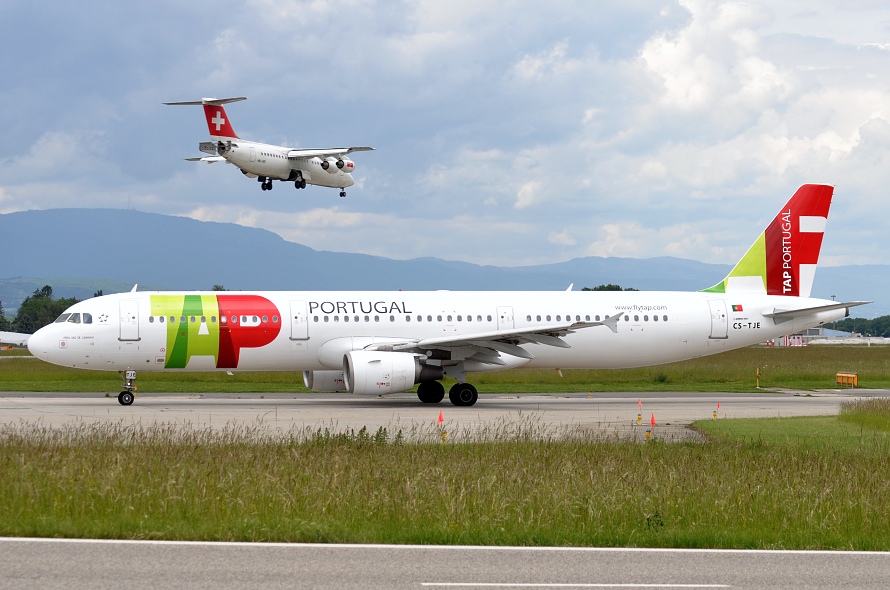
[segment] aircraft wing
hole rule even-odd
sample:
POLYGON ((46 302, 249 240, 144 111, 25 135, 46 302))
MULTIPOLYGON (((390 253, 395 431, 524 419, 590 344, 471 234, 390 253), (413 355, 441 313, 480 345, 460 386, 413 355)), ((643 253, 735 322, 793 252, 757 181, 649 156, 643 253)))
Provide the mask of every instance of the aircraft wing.
POLYGON ((383 346, 394 351, 415 351, 421 353, 426 350, 443 348, 452 349, 467 349, 464 356, 488 364, 503 365, 507 364, 500 358, 499 352, 526 359, 535 359, 533 354, 520 345, 527 344, 534 344, 567 348, 571 347, 561 338, 580 329, 597 326, 605 326, 615 332, 621 314, 617 313, 598 322, 570 322, 542 325, 519 329, 495 331, 455 336, 436 337, 396 344, 389 343, 383 346))
POLYGON ((370 147, 350 147, 348 148, 327 148, 317 149, 313 148, 309 149, 291 149, 287 154, 288 159, 299 159, 317 157, 323 158, 333 156, 338 156, 360 151, 372 151, 376 148, 370 147))
POLYGON ((851 302, 837 303, 826 305, 804 308, 783 310, 776 307, 773 312, 763 313, 763 316, 773 318, 777 324, 787 321, 793 320, 794 318, 807 316, 826 311, 832 311, 872 303, 868 301, 855 301, 851 302))
POLYGON ((22 346, 27 344, 30 334, 26 334, 10 332, 0 332, 0 343, 11 344, 22 346))
POLYGON ((205 157, 199 157, 185 158, 186 161, 197 161, 209 163, 213 163, 221 161, 225 161, 225 158, 221 156, 207 156, 205 157))

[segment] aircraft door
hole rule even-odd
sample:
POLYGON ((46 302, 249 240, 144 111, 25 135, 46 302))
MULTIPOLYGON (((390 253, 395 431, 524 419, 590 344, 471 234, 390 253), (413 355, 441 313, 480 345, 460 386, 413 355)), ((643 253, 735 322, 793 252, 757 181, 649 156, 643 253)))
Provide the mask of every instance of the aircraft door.
POLYGON ((306 340, 309 338, 308 331, 308 320, 307 305, 306 301, 290 301, 290 319, 291 329, 290 340, 306 340))
POLYGON ((139 326, 139 304, 138 300, 123 300, 119 302, 120 320, 120 328, 119 341, 140 341, 139 326))
POLYGON ((498 330, 509 330, 514 328, 514 319, 512 306, 497 306, 498 330))
POLYGON ((256 160, 256 151, 254 147, 249 147, 249 161, 251 162, 255 162, 256 160))
POLYGON ((710 309, 711 321, 711 330, 710 339, 728 339, 728 317, 726 303, 724 300, 719 300, 713 299, 708 301, 710 309))

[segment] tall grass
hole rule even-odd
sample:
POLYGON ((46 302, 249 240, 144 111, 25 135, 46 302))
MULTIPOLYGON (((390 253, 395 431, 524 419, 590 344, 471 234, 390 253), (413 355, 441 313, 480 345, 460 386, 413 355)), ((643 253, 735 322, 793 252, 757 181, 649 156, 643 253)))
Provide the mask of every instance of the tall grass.
POLYGON ((888 443, 857 447, 772 444, 759 439, 716 438, 708 443, 640 444, 588 439, 580 428, 553 435, 533 422, 496 425, 462 444, 442 444, 436 427, 407 431, 356 431, 302 430, 273 434, 256 428, 232 426, 220 431, 169 425, 79 424, 59 429, 23 424, 0 427, 0 531, 1 535, 212 540, 684 547, 890 549, 890 478, 886 473, 888 443))

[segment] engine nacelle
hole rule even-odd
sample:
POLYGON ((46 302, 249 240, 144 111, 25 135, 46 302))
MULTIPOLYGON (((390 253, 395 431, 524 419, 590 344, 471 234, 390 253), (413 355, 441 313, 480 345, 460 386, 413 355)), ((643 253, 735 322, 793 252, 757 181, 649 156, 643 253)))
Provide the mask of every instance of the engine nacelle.
POLYGON ((303 377, 304 385, 309 389, 313 391, 324 392, 343 392, 347 391, 343 372, 334 370, 318 370, 316 371, 303 371, 303 377))
POLYGON ((348 158, 343 158, 337 161, 336 165, 341 171, 349 173, 353 172, 355 168, 355 163, 348 158))
POLYGON ((358 394, 381 394, 402 392, 412 388, 414 384, 422 381, 442 379, 443 374, 442 367, 422 366, 417 360, 415 355, 408 353, 358 350, 349 352, 344 355, 344 374, 347 391, 358 394))
POLYGON ((338 167, 338 162, 337 158, 332 157, 328 157, 321 161, 321 168, 331 174, 334 174, 340 171, 338 167))

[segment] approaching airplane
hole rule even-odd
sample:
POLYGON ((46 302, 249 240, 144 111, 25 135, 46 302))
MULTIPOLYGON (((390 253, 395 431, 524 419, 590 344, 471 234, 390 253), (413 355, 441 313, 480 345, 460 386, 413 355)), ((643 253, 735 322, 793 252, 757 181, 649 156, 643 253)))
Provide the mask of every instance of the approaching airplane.
POLYGON ((341 189, 340 197, 346 197, 345 188, 354 185, 352 174, 355 165, 346 155, 353 152, 374 150, 370 147, 328 148, 322 149, 298 149, 243 140, 236 135, 223 105, 244 100, 248 97, 221 98, 207 98, 197 101, 169 102, 164 105, 203 105, 211 141, 198 144, 200 151, 214 155, 197 158, 187 158, 188 161, 200 161, 210 163, 225 161, 236 166, 249 178, 257 178, 263 190, 272 190, 272 180, 292 181, 297 189, 306 188, 307 184, 341 189))
POLYGON ((122 405, 132 404, 137 371, 300 371, 309 390, 379 395, 406 391, 418 384, 417 395, 423 403, 439 403, 444 397, 443 376, 457 379, 448 394, 453 405, 470 406, 477 402, 477 389, 467 382, 467 374, 513 368, 625 368, 669 363, 747 346, 846 317, 850 308, 867 302, 839 302, 809 298, 833 192, 832 186, 804 185, 792 197, 724 280, 700 292, 363 292, 135 292, 103 296, 76 303, 28 340, 28 349, 39 359, 69 367, 126 372, 125 383, 118 399, 122 405))

